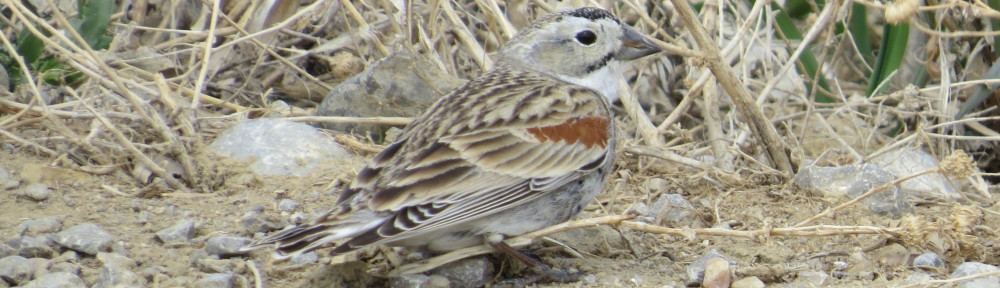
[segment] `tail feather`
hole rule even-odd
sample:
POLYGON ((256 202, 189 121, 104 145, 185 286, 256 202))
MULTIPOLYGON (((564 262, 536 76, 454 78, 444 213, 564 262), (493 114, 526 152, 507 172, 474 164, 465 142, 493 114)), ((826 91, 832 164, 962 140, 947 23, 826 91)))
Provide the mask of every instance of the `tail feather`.
MULTIPOLYGON (((272 247, 276 250, 277 254, 274 258, 281 259, 289 258, 301 254, 306 253, 332 243, 351 238, 358 235, 366 232, 380 225, 383 221, 371 221, 367 223, 361 223, 357 222, 349 223, 318 223, 310 225, 296 226, 288 228, 242 247, 239 251, 250 251, 266 247, 272 247)), ((337 251, 337 253, 349 252, 347 251, 337 251)))

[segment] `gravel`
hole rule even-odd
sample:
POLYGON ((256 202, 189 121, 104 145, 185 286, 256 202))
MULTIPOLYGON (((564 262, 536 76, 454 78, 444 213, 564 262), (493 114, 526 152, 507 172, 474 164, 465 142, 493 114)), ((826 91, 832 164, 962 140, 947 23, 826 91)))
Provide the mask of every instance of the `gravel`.
POLYGON ((0 278, 1 278, 16 285, 20 285, 25 284, 31 280, 33 273, 32 261, 26 258, 19 256, 8 256, 0 259, 0 278))
POLYGON ((249 253, 238 250, 251 241, 250 238, 229 236, 218 236, 210 238, 206 243, 205 250, 209 255, 217 255, 221 257, 233 256, 246 254, 249 253))
POLYGON ((91 255, 95 255, 100 252, 109 252, 114 239, 112 235, 95 224, 86 223, 77 225, 55 234, 54 241, 60 245, 67 248, 91 255))

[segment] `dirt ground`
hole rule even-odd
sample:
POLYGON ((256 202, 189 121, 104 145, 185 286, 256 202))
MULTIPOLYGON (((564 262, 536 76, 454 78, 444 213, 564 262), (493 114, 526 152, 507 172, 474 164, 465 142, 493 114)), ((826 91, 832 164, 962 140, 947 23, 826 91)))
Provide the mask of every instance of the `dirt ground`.
MULTIPOLYGON (((958 265, 971 261, 1000 266, 998 198, 985 199, 959 181, 956 188, 965 197, 949 202, 921 199, 904 215, 881 215, 855 204, 796 230, 791 227, 849 200, 826 198, 797 189, 767 156, 772 147, 795 162, 818 161, 827 166, 864 162, 883 147, 916 147, 940 158, 957 150, 968 151, 986 172, 1000 171, 995 136, 1000 129, 995 102, 971 102, 986 86, 981 79, 995 79, 996 41, 982 30, 995 10, 961 1, 924 7, 911 20, 926 27, 947 25, 950 35, 930 34, 909 50, 897 78, 885 80, 882 92, 869 91, 874 51, 862 56, 846 26, 848 7, 868 8, 869 41, 888 34, 882 14, 890 6, 873 1, 805 1, 812 11, 793 20, 803 34, 815 36, 804 51, 817 54, 830 98, 819 102, 817 83, 792 60, 803 40, 777 37, 779 19, 758 1, 689 1, 693 6, 714 7, 697 12, 714 44, 736 47, 729 55, 708 55, 669 1, 186 1, 5 1, 0 35, 15 40, 32 33, 39 43, 13 43, 41 51, 37 62, 0 63, 38 73, 0 93, 0 164, 17 182, 0 183, 0 243, 23 235, 17 226, 29 220, 57 217, 65 228, 92 222, 114 236, 113 251, 137 262, 127 267, 146 287, 198 287, 212 273, 239 275, 235 287, 381 287, 390 281, 371 274, 418 258, 403 251, 376 248, 333 258, 320 249, 318 263, 273 262, 268 251, 220 258, 206 253, 207 240, 221 235, 254 239, 293 221, 306 221, 332 207, 340 187, 349 182, 380 146, 371 143, 383 135, 335 135, 356 157, 324 165, 304 177, 260 177, 247 170, 244 163, 225 161, 199 153, 206 143, 239 119, 314 117, 327 93, 380 60, 402 51, 428 56, 444 78, 467 80, 490 68, 492 54, 519 29, 553 10, 596 5, 611 9, 621 20, 671 50, 641 62, 624 77, 636 97, 624 97, 614 109, 621 128, 617 165, 604 191, 579 219, 625 214, 638 217, 615 225, 581 228, 538 239, 529 247, 550 266, 586 273, 579 282, 538 284, 542 287, 686 287, 688 267, 702 256, 716 252, 727 258, 734 280, 756 278, 770 287, 936 287, 957 284, 947 280, 958 265), (63 33, 72 29, 56 10, 78 21, 77 2, 109 4, 95 34, 110 41, 101 49, 76 44, 63 33), (679 194, 692 204, 689 215, 673 222, 646 213, 665 194, 679 194), (195 221, 195 237, 188 242, 164 244, 155 234, 181 220, 195 221), (915 256, 933 252, 946 260, 942 267, 913 267, 915 256), (710 67, 723 66, 740 80, 739 85, 719 85, 710 67), (22 193, 31 182, 48 185, 52 192, 39 201, 22 193), (184 163, 190 178, 171 189, 164 182, 184 163), (140 154, 168 169, 159 179, 143 168, 140 154), (758 127, 774 128, 785 143, 764 144, 758 127), (669 153, 703 166, 695 168, 662 158, 669 153), (281 199, 295 200, 300 206, 290 212, 277 209, 281 199), (926 81, 920 85, 909 83, 911 71, 921 71, 926 81), (761 97, 736 103, 730 95, 761 97), (761 111, 764 118, 749 117, 744 111, 761 111), (972 111, 963 118, 954 113, 960 109, 972 111), (105 114, 108 124, 94 118, 105 114)), ((89 288, 102 278, 104 261, 84 254, 57 258, 75 268, 89 288)), ((522 276, 522 268, 502 256, 486 256, 497 273, 492 282, 522 276)), ((365 118, 349 124, 407 123, 405 118, 365 118)), ((377 104, 411 105, 396 98, 364 98, 377 104)), ((49 271, 55 259, 38 259, 35 271, 49 271)), ((50 243, 57 254, 68 251, 50 243)), ((414 115, 361 115, 366 117, 414 115)))
MULTIPOLYGON (((211 193, 189 194, 168 191, 156 197, 135 197, 143 189, 114 175, 97 175, 48 166, 50 160, 11 150, 0 153, 0 165, 23 180, 40 178, 53 189, 53 195, 41 203, 18 195, 16 187, 0 199, 0 225, 3 239, 19 236, 13 227, 26 220, 57 216, 63 220, 63 227, 92 222, 109 231, 130 258, 139 261, 135 271, 148 278, 149 287, 191 287, 193 282, 209 272, 230 272, 244 275, 252 288, 255 275, 248 261, 252 261, 266 287, 328 287, 343 284, 385 285, 385 280, 369 276, 364 262, 334 266, 270 261, 268 251, 211 261, 218 267, 207 267, 203 262, 205 239, 221 235, 253 237, 239 222, 245 213, 263 208, 262 217, 274 220, 288 219, 290 215, 275 208, 280 197, 295 200, 302 205, 294 212, 309 215, 332 206, 337 184, 352 176, 351 172, 318 172, 306 177, 267 178, 254 176, 235 165, 217 171, 228 179, 211 193), (181 219, 195 220, 197 231, 191 243, 164 245, 154 234, 181 219)), ((972 245, 937 252, 934 245, 916 246, 916 242, 880 235, 839 235, 804 237, 760 237, 749 239, 740 237, 710 236, 691 238, 661 235, 620 227, 580 229, 552 237, 579 251, 584 257, 576 259, 536 240, 532 248, 550 247, 549 253, 538 253, 548 264, 592 274, 575 283, 538 285, 542 287, 685 287, 687 265, 713 249, 735 262, 735 279, 755 276, 771 287, 807 287, 817 284, 803 279, 803 272, 823 272, 832 277, 821 283, 829 287, 881 287, 911 284, 908 279, 925 274, 941 280, 962 261, 978 261, 990 264, 1000 263, 994 238, 975 238, 993 234, 1000 221, 996 213, 979 213, 977 231, 969 234, 972 245), (911 267, 912 258, 928 251, 948 257, 948 269, 934 270, 911 267)), ((736 230, 788 227, 837 203, 798 191, 783 177, 745 172, 729 175, 701 172, 664 161, 620 153, 618 169, 604 192, 581 218, 627 214, 631 207, 639 202, 650 205, 663 193, 682 194, 693 204, 695 213, 685 224, 689 229, 726 226, 736 230)), ((817 222, 828 225, 898 227, 901 217, 877 215, 858 205, 817 222)), ((918 205, 912 214, 930 223, 947 223, 957 204, 918 205)), ((100 265, 90 256, 81 256, 82 277, 91 284, 100 272, 100 265)), ((495 256, 488 258, 500 269, 510 270, 509 262, 495 256)), ((371 262, 380 257, 370 251, 352 257, 371 262)), ((995 201, 985 206, 961 206, 974 210, 998 210, 995 201)), ((343 163, 331 163, 319 171, 344 171, 343 163)), ((361 154, 354 163, 346 163, 356 172, 367 155, 361 154)), ((504 272, 495 279, 517 276, 504 272)), ((321 257, 320 262, 327 262, 331 257, 321 257)))

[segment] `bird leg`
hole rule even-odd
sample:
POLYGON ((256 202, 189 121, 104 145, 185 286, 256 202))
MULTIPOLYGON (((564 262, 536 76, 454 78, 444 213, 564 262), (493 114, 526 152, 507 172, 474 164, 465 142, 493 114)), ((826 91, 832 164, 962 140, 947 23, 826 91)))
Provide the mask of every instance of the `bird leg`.
POLYGON ((571 282, 577 282, 584 273, 580 272, 575 273, 571 273, 564 270, 557 270, 550 267, 541 261, 523 253, 503 242, 503 235, 495 234, 491 234, 486 237, 486 242, 497 251, 502 252, 521 262, 533 271, 535 275, 531 275, 527 277, 504 280, 496 284, 499 286, 512 285, 516 287, 521 287, 539 282, 560 282, 564 283, 571 282))

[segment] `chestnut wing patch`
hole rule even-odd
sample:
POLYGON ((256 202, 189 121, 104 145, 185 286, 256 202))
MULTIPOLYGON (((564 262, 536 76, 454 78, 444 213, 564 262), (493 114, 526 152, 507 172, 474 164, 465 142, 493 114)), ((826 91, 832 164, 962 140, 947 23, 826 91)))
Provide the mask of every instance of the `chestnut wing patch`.
POLYGON ((598 146, 606 149, 609 136, 610 123, 608 118, 597 116, 588 116, 590 117, 572 118, 560 124, 543 127, 530 128, 526 129, 528 133, 541 142, 556 141, 561 141, 567 144, 581 144, 588 148, 592 148, 598 146))

